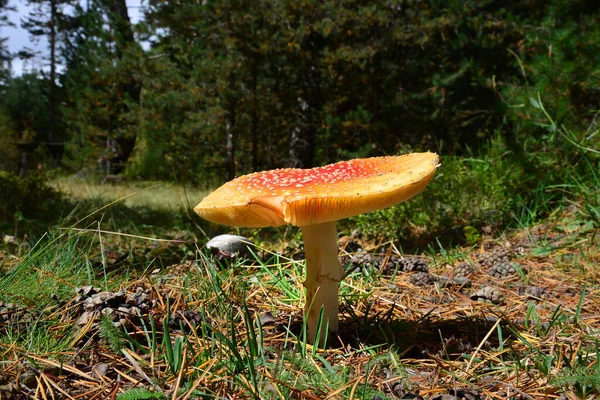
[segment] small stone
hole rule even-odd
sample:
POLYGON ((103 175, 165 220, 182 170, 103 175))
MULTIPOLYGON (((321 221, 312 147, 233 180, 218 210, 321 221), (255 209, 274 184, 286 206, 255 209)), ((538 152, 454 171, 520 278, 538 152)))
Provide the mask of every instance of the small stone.
POLYGON ((465 277, 455 277, 451 278, 443 275, 438 275, 440 276, 435 277, 440 286, 445 287, 451 286, 470 287, 471 283, 470 279, 469 279, 465 277))
POLYGON ((517 294, 522 295, 526 295, 531 298, 536 298, 538 299, 548 297, 548 292, 547 288, 537 286, 533 285, 528 285, 530 286, 521 286, 517 288, 517 294))
POLYGON ((113 308, 107 307, 101 310, 102 315, 107 316, 111 318, 112 318, 115 313, 115 311, 113 308))
POLYGON ((4 234, 2 238, 4 244, 17 245, 19 244, 19 240, 14 236, 6 234, 4 234))
POLYGON ((169 322, 169 327, 176 329, 180 329, 180 325, 184 327, 184 329, 189 328, 191 324, 191 326, 198 326, 202 324, 203 320, 202 313, 194 310, 187 310, 183 311, 178 311, 171 315, 169 322))
MULTIPOLYGON (((137 290, 135 294, 131 294, 127 296, 126 304, 134 306, 139 306, 146 303, 150 300, 150 295, 148 294, 142 289, 141 291, 137 290)), ((140 289, 142 288, 137 288, 140 289)))
POLYGON ((78 288, 75 289, 76 293, 88 297, 99 292, 100 292, 100 288, 93 287, 92 285, 88 285, 78 288))
POLYGON ((34 389, 37 385, 36 374, 37 373, 31 370, 27 370, 22 374, 20 375, 19 380, 20 382, 30 389, 34 389))
POLYGON ((271 312, 264 312, 266 313, 262 313, 259 317, 261 325, 264 326, 274 325, 275 323, 275 319, 271 312))
POLYGON ((95 364, 91 369, 92 375, 97 379, 101 379, 106 376, 109 366, 109 364, 105 363, 98 363, 100 364, 95 364))
POLYGON ((107 306, 115 306, 126 302, 126 292, 123 290, 121 290, 117 292, 100 292, 93 295, 90 298, 93 305, 99 308, 107 306))
POLYGON ((84 311, 88 312, 93 311, 96 307, 96 306, 91 300, 91 298, 89 298, 85 300, 84 299, 83 306, 84 311))

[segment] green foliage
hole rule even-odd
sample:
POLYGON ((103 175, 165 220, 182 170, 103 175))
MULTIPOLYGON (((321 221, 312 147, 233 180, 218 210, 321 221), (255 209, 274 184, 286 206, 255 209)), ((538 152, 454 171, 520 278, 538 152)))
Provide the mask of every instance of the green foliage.
POLYGON ((172 374, 176 376, 184 366, 185 362, 185 358, 184 349, 187 343, 187 338, 183 336, 177 336, 172 344, 169 331, 170 332, 167 319, 166 318, 163 328, 163 338, 164 358, 172 374))
MULTIPOLYGON (((58 132, 69 135, 63 165, 72 170, 101 165, 104 172, 125 169, 129 176, 147 179, 175 179, 209 187, 235 175, 289 165, 298 152, 292 135, 301 131, 307 141, 305 158, 316 165, 352 158, 426 149, 453 156, 487 155, 489 143, 500 139, 524 172, 542 180, 568 140, 549 129, 546 112, 558 128, 567 122, 589 148, 597 144, 595 114, 600 96, 600 25, 593 0, 552 0, 533 8, 530 0, 512 1, 510 9, 501 0, 366 3, 306 0, 273 4, 269 1, 149 1, 144 20, 136 25, 110 7, 120 2, 91 0, 85 8, 75 2, 70 15, 60 12, 60 53, 66 64, 54 93, 48 93, 48 79, 29 74, 6 82, 3 88, 3 113, 9 119, 0 132, 8 142, 45 138, 50 120, 48 110, 60 109, 58 132), (151 47, 142 49, 142 40, 151 47)), ((38 35, 47 35, 49 27, 42 15, 31 20, 30 27, 38 35)), ((14 147, 4 159, 16 164, 14 147)))
POLYGON ((50 232, 40 239, 17 264, 0 276, 0 301, 13 301, 19 303, 26 301, 28 305, 40 306, 48 303, 52 297, 60 299, 70 299, 73 294, 73 287, 96 283, 89 256, 85 247, 88 241, 79 236, 60 235, 55 232, 50 232))
POLYGON ((67 351, 71 350, 72 328, 63 326, 56 330, 56 326, 60 324, 57 320, 47 318, 41 313, 34 313, 23 314, 23 317, 17 321, 4 321, 0 328, 0 344, 17 346, 28 349, 31 353, 44 354, 55 352, 67 351))
MULTIPOLYGON (((224 148, 226 135, 233 134, 238 156, 235 161, 238 174, 252 170, 285 165, 289 150, 288 135, 295 123, 307 116, 296 107, 299 96, 306 99, 311 119, 317 124, 315 163, 322 164, 357 155, 374 155, 396 151, 408 142, 420 147, 435 147, 440 140, 453 144, 466 129, 479 132, 492 121, 480 107, 491 108, 494 99, 486 77, 479 72, 484 62, 500 70, 502 65, 512 73, 512 66, 507 66, 504 38, 494 30, 511 30, 511 24, 486 24, 486 16, 477 12, 479 5, 474 2, 467 7, 456 1, 440 11, 430 4, 397 5, 393 4, 363 5, 305 1, 292 4, 210 2, 205 5, 183 2, 176 8, 161 2, 152 3, 148 18, 173 34, 162 36, 155 51, 172 56, 157 58, 148 64, 148 74, 153 77, 144 101, 144 142, 135 172, 169 174, 173 171, 192 172, 184 178, 196 180, 201 175, 218 178, 223 175, 227 155, 224 148), (461 54, 482 43, 494 57, 480 61, 461 54), (194 46, 184 46, 182 42, 191 35, 194 46), (186 29, 180 26, 180 20, 187 20, 186 29), (457 44, 450 50, 445 41, 457 44), (165 157, 156 157, 157 148, 165 157), (144 150, 152 154, 148 159, 143 154, 144 150), (447 110, 440 109, 446 103, 450 104, 447 110), (469 33, 479 29, 479 36, 469 33), (457 113, 459 108, 471 111, 457 113)), ((472 133, 467 140, 477 139, 472 133)))
POLYGON ((15 143, 16 141, 16 133, 13 127, 13 120, 4 107, 0 108, 0 171, 17 171, 19 166, 20 156, 18 149, 15 143))
POLYGON ((473 245, 477 243, 479 241, 480 237, 478 230, 472 226, 468 225, 463 228, 463 232, 465 236, 467 244, 469 245, 473 245))
POLYGON ((594 349, 578 349, 577 353, 571 356, 567 367, 561 370, 559 374, 552 382, 557 386, 566 389, 571 389, 577 394, 579 398, 585 399, 592 395, 596 395, 600 394, 600 367, 596 361, 600 353, 597 340, 594 349))
POLYGON ((0 103, 5 113, 10 117, 12 132, 12 139, 16 141, 28 142, 45 140, 47 128, 49 122, 48 107, 48 100, 47 91, 45 87, 46 81, 42 78, 35 74, 30 73, 17 77, 13 78, 3 87, 3 95, 0 103))
MULTIPOLYGON (((513 76, 511 80, 505 81, 500 91, 507 105, 507 113, 514 127, 514 139, 521 141, 528 151, 553 151, 565 144, 564 140, 553 134, 548 118, 554 121, 554 128, 567 124, 575 130, 585 130, 589 127, 593 130, 595 114, 598 110, 598 100, 600 96, 600 27, 598 14, 591 12, 593 5, 588 1, 567 2, 558 0, 550 2, 546 12, 535 26, 530 27, 519 47, 512 54, 515 64, 519 65, 520 73, 513 76), (541 108, 540 97, 546 110, 541 108)), ((589 140, 599 140, 590 136, 589 140)))
MULTIPOLYGON (((35 167, 39 164, 44 166, 48 161, 47 152, 43 145, 48 142, 49 119, 49 102, 47 86, 47 80, 33 73, 29 73, 7 80, 0 90, 0 150, 0 170, 13 171, 19 171, 23 149, 18 149, 17 144, 27 145, 28 155, 28 163, 30 167, 35 167)), ((54 140, 59 141, 61 132, 58 128, 54 140)))
POLYGON ((99 333, 100 337, 110 348, 114 353, 119 353, 125 344, 124 334, 123 331, 114 325, 111 317, 107 315, 103 315, 100 320, 99 327, 99 333))
POLYGON ((504 224, 519 211, 531 191, 531 185, 535 185, 535 177, 527 175, 523 166, 516 163, 511 154, 502 154, 502 143, 494 142, 485 156, 477 158, 442 157, 441 165, 434 179, 423 192, 413 199, 396 206, 351 218, 349 225, 362 231, 369 236, 380 236, 400 238, 434 232, 440 233, 451 228, 469 226, 473 228, 490 223, 500 225, 504 224))
POLYGON ((163 394, 156 392, 150 391, 146 389, 140 388, 135 388, 126 391, 122 393, 117 396, 117 400, 162 400, 167 398, 163 394))
POLYGON ((103 173, 111 173, 120 172, 133 149, 139 127, 140 77, 143 51, 139 42, 135 41, 129 19, 113 8, 121 5, 126 9, 125 1, 107 1, 91 0, 85 10, 79 5, 74 6, 74 14, 71 19, 69 40, 64 52, 67 68, 62 79, 64 88, 68 95, 61 107, 61 114, 70 137, 66 150, 64 165, 73 170, 78 170, 84 167, 100 167, 103 173), (111 29, 105 29, 108 23, 111 29))
POLYGON ((10 172, 0 171, 0 221, 9 222, 18 212, 23 217, 28 219, 39 218, 45 219, 49 216, 56 216, 56 211, 59 207, 61 197, 59 193, 48 185, 46 179, 43 174, 36 173, 36 174, 31 173, 23 177, 10 172))

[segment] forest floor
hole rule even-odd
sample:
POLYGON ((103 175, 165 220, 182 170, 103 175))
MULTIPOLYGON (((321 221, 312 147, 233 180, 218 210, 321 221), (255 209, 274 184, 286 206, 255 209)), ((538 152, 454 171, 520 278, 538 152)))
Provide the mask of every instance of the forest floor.
POLYGON ((160 238, 147 234, 156 215, 123 211, 131 224, 122 229, 98 212, 86 226, 67 225, 53 230, 33 245, 6 236, 0 255, 0 399, 38 398, 49 399, 188 399, 201 398, 246 399, 471 399, 593 399, 600 393, 599 335, 600 330, 599 239, 595 226, 579 218, 579 214, 567 209, 534 226, 492 234, 483 228, 476 243, 442 247, 422 254, 402 254, 395 242, 375 243, 357 233, 340 236, 340 259, 348 274, 341 284, 340 330, 323 350, 306 343, 303 326, 303 256, 297 231, 288 229, 271 241, 261 241, 250 259, 205 251, 202 239, 180 222, 178 228, 160 230, 160 238))

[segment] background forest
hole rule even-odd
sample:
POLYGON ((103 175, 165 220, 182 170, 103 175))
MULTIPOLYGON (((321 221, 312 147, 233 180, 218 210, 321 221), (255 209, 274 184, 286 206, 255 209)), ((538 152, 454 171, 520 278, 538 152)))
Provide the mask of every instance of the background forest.
MULTIPOLYGON (((358 1, 148 1, 142 23, 130 24, 125 0, 29 0, 33 13, 21 21, 33 36, 47 36, 50 45, 47 70, 11 77, 8 68, 12 57, 27 57, 27 53, 9 55, 4 48, 0 106, 2 169, 17 172, 23 167, 23 150, 29 150, 29 169, 58 167, 71 174, 86 168, 104 174, 124 174, 131 178, 174 180, 210 187, 234 176, 258 170, 288 166, 308 167, 360 156, 395 154, 412 150, 434 150, 446 156, 480 154, 495 140, 524 168, 533 174, 540 166, 535 152, 560 150, 562 139, 549 136, 546 117, 536 102, 540 99, 557 127, 567 123, 573 129, 587 129, 594 118, 600 97, 600 14, 595 1, 535 0, 493 1, 392 1, 375 3, 358 1)), ((6 23, 11 20, 5 0, 2 8, 6 23)))

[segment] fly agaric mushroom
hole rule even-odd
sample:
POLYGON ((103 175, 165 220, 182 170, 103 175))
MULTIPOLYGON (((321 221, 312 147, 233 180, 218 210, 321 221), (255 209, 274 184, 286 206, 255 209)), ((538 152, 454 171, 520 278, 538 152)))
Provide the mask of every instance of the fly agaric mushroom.
POLYGON ((306 299, 305 312, 309 340, 313 340, 316 332, 320 311, 323 307, 323 322, 328 321, 329 332, 338 331, 338 295, 339 283, 345 275, 338 258, 337 236, 335 224, 338 220, 388 207, 410 199, 423 190, 433 177, 436 169, 439 165, 439 157, 434 153, 427 152, 403 155, 350 160, 311 169, 280 169, 244 175, 224 184, 202 200, 194 209, 197 214, 209 221, 225 225, 244 227, 263 227, 290 224, 300 227, 303 235, 306 258, 306 299))

